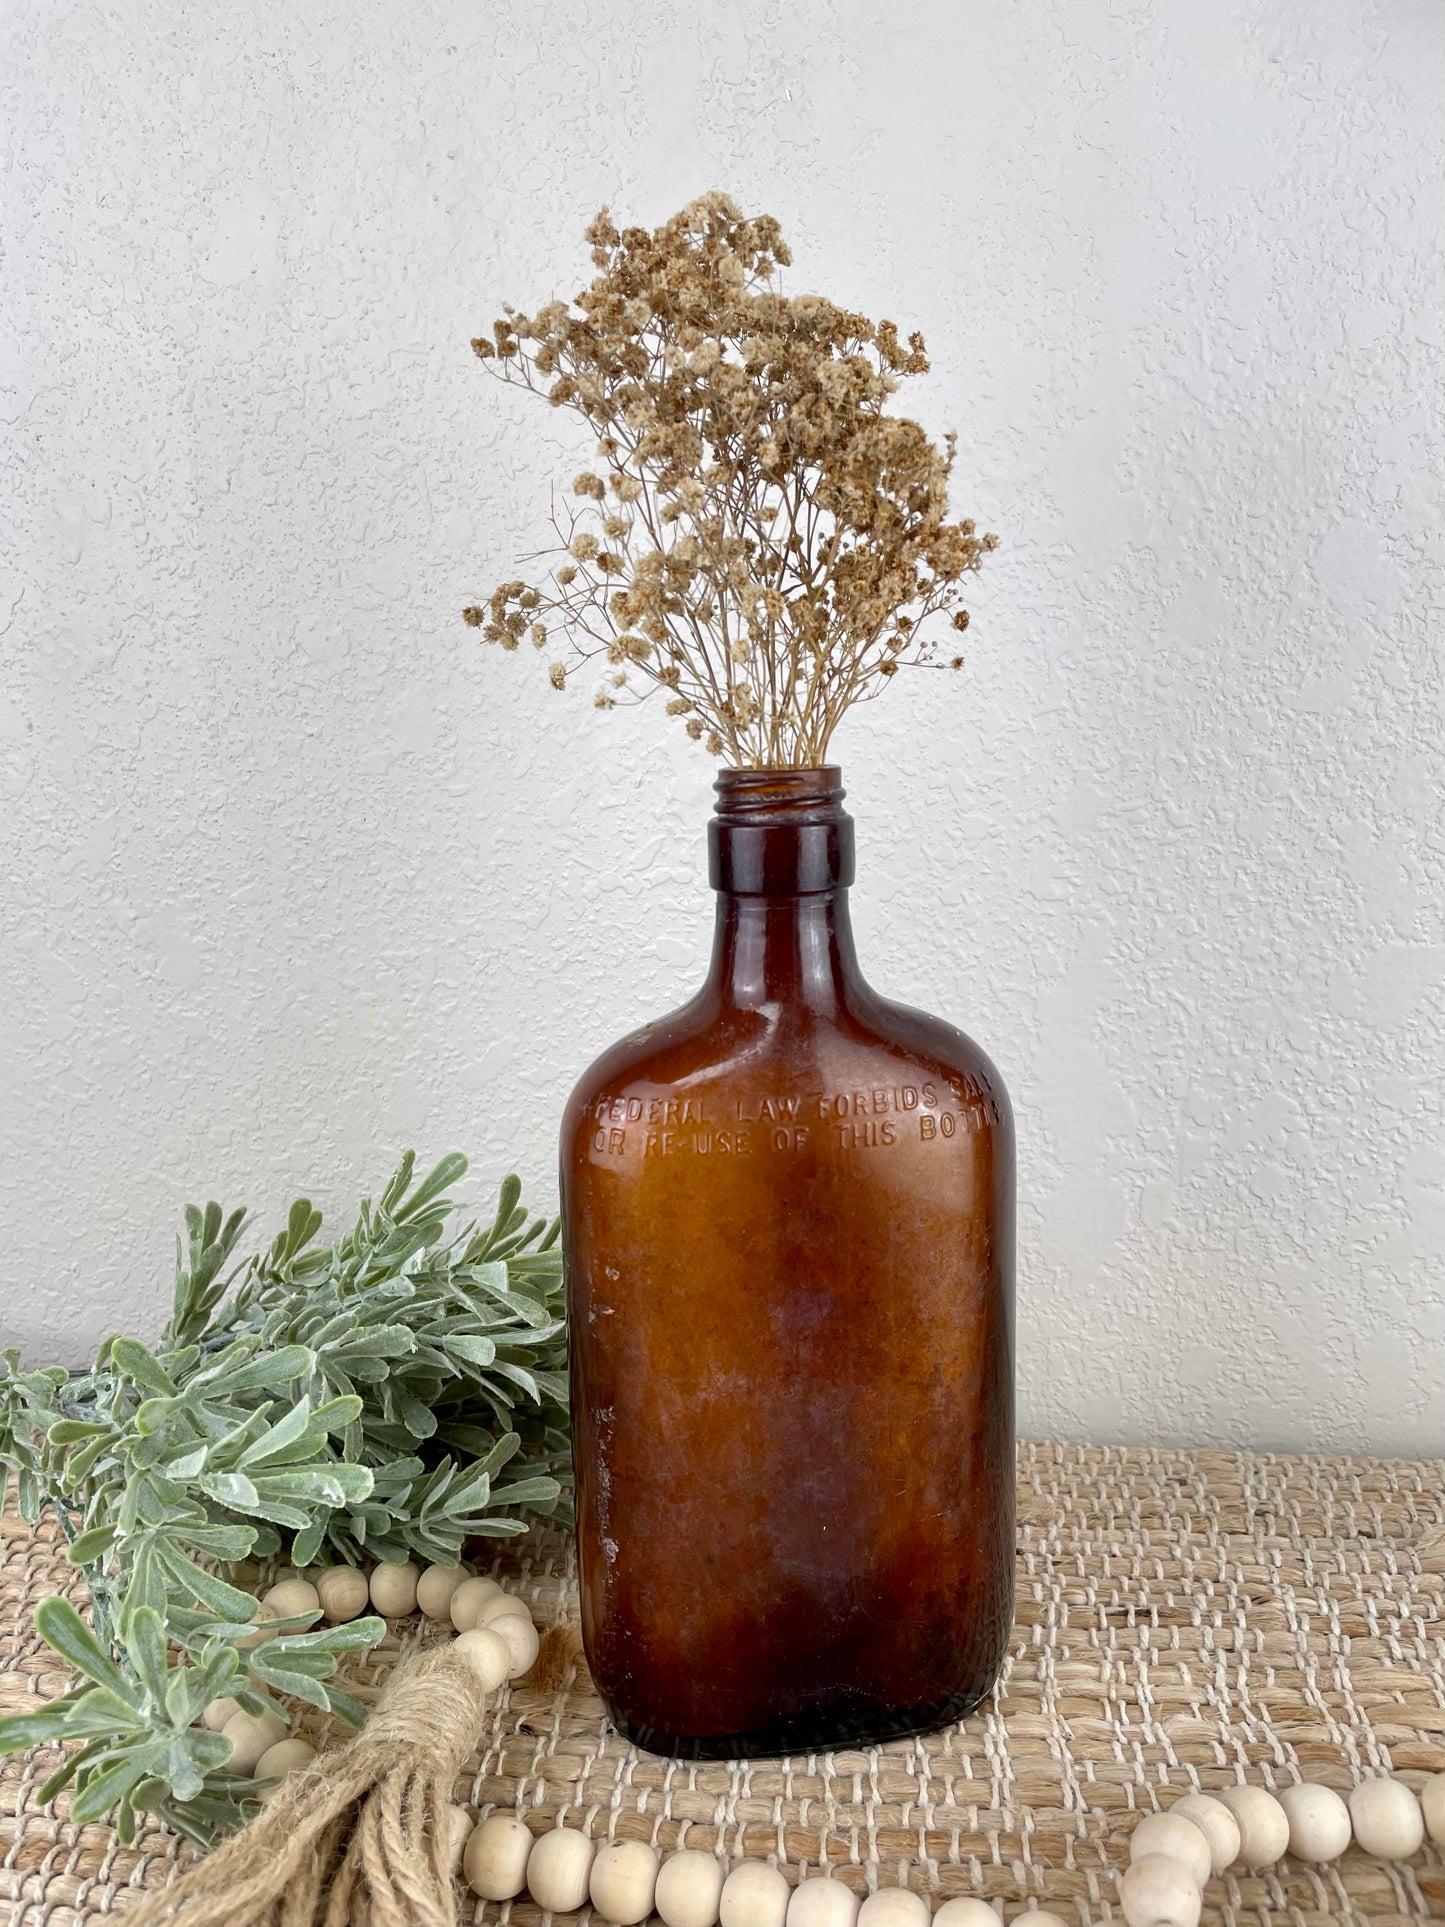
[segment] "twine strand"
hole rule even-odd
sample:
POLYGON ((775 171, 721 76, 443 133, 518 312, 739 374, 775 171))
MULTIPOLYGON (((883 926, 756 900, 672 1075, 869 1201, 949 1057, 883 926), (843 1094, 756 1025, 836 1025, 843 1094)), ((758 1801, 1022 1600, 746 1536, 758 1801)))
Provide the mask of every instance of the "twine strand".
POLYGON ((413 1656, 392 1672, 364 1729, 345 1746, 284 1783, 255 1821, 127 1917, 131 1927, 157 1927, 175 1921, 182 1927, 456 1927, 454 1886, 443 1817, 458 1773, 471 1752, 485 1717, 486 1693, 470 1668, 448 1645, 413 1656))

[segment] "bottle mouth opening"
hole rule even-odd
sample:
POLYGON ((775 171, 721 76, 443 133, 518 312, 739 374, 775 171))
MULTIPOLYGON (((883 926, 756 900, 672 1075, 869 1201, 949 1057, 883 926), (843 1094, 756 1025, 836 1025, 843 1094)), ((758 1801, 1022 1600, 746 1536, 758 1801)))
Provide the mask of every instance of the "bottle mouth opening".
POLYGON ((844 790, 840 765, 798 768, 720 769, 715 782, 717 820, 725 823, 783 827, 802 823, 836 821, 841 819, 844 790))
POLYGON ((716 810, 709 826, 710 877, 714 888, 738 894, 793 896, 846 887, 854 880, 853 823, 841 805, 845 794, 838 765, 807 768, 722 769, 715 780, 716 810))

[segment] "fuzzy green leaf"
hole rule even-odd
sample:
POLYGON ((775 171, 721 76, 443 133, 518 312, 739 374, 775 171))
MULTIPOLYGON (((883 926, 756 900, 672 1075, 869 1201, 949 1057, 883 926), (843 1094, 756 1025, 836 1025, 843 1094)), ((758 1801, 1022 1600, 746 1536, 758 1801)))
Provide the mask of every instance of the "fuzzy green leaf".
POLYGON ((71 1736, 67 1728, 67 1707, 54 1701, 38 1712, 0 1718, 0 1754, 44 1744, 58 1742, 71 1736))
POLYGON ((79 1672, 110 1690, 127 1703, 136 1704, 134 1690, 109 1655, 104 1650, 68 1600, 58 1595, 51 1595, 39 1601, 34 1612, 34 1623, 41 1636, 79 1672))
POLYGON ((79 1566, 97 1564, 108 1552, 118 1536, 115 1524, 108 1523, 93 1527, 77 1536, 69 1547, 67 1556, 70 1563, 79 1566))
POLYGON ((122 1627, 127 1652, 138 1677, 156 1706, 164 1706, 168 1684, 165 1635, 161 1613, 147 1604, 126 1612, 122 1627))
POLYGON ((149 1349, 137 1340, 117 1336, 110 1341, 110 1359, 115 1368, 143 1385, 150 1391, 166 1397, 175 1397, 177 1387, 149 1349))
POLYGON ((303 1395, 299 1402, 246 1448, 238 1462, 239 1467, 247 1468, 279 1456, 306 1433, 312 1417, 310 1398, 303 1395))
POLYGON ((222 1580, 187 1558, 178 1546, 166 1544, 160 1548, 160 1555, 172 1580, 187 1595, 224 1620, 243 1623, 250 1622, 259 1602, 244 1591, 222 1580))
POLYGON ((226 1375, 225 1382, 227 1393, 233 1398, 238 1392, 265 1389, 275 1390, 308 1374, 314 1368, 314 1354, 304 1346, 294 1345, 263 1354, 226 1375))
MULTIPOLYGON (((386 1636, 386 1620, 374 1614, 348 1622, 320 1628, 313 1632, 297 1635, 285 1635, 268 1644, 270 1649, 282 1652, 319 1651, 334 1653, 370 1650, 386 1636)), ((269 1648, 263 1645, 257 1652, 265 1652, 269 1648)))
POLYGON ((364 1724, 368 1711, 364 1704, 348 1693, 334 1685, 327 1685, 329 1709, 358 1729, 364 1724))
POLYGON ((155 1740, 97 1773, 73 1799, 70 1814, 72 1823, 78 1825, 100 1818, 117 1800, 151 1770, 169 1749, 166 1740, 155 1740))
POLYGON ((403 1206, 393 1212, 396 1222, 403 1223, 415 1219, 420 1212, 454 1183, 464 1176, 468 1168, 468 1160, 461 1153, 451 1153, 442 1159, 403 1206))
POLYGON ((213 1472, 202 1475, 197 1481, 199 1489, 223 1505, 242 1512, 255 1511, 258 1505, 257 1489, 250 1479, 238 1472, 213 1472))

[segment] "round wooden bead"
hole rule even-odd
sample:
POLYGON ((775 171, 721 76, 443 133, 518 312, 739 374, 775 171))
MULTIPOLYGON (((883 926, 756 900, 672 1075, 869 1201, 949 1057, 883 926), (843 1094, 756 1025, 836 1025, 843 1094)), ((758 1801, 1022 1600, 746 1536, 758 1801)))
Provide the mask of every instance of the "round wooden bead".
POLYGON ((526 1879, 528 1891, 538 1906, 553 1912, 576 1912, 588 1901, 589 1875, 596 1848, 590 1838, 575 1829, 557 1827, 536 1838, 528 1859, 526 1879))
POLYGON ((531 1619, 508 1614, 472 1630, 486 1632, 500 1639, 506 1646, 510 1654, 509 1677, 516 1679, 527 1673, 536 1661, 540 1647, 540 1637, 531 1619))
POLYGON ((1155 1854, 1172 1859, 1184 1866, 1201 1889, 1210 1877, 1212 1862, 1210 1843, 1200 1827, 1172 1811, 1148 1815, 1129 1838, 1130 1863, 1155 1854))
POLYGON ((1186 1866, 1161 1854, 1151 1854, 1134 1861, 1124 1874, 1120 1889, 1121 1908, 1128 1927, 1197 1927, 1202 1907, 1201 1889, 1186 1866))
POLYGON ((1168 1810, 1171 1815, 1186 1818, 1203 1833, 1210 1848, 1212 1874, 1219 1875, 1235 1862, 1240 1853, 1241 1837, 1239 1825, 1227 1806, 1207 1794, 1193 1792, 1178 1801, 1168 1810))
POLYGON ((328 1623, 339 1623, 355 1619, 365 1611, 370 1595, 367 1579, 357 1568, 343 1565, 329 1568, 318 1576, 315 1584, 324 1617, 328 1623))
POLYGON ((470 1812, 453 1804, 443 1807, 440 1817, 440 1825, 447 1865, 454 1879, 462 1864, 466 1848, 474 1831, 474 1823, 470 1812))
POLYGON ((1350 1814, 1345 1802, 1333 1789, 1316 1783, 1301 1783, 1285 1788, 1278 1797, 1289 1822, 1289 1852, 1295 1858, 1317 1864, 1337 1859, 1349 1846, 1351 1835, 1350 1814))
POLYGON ((970 1896, 959 1896, 944 1902, 933 1916, 934 1927, 1001 1927, 1001 1917, 997 1909, 980 1899, 970 1896))
POLYGON ((598 1849, 590 1870, 589 1889, 592 1906, 603 1918, 619 1927, 638 1927, 652 1912, 659 1869, 659 1855, 647 1842, 633 1840, 605 1845, 598 1849))
MULTIPOLYGON (((288 1737, 277 1742, 266 1749, 257 1761, 252 1775, 257 1779, 282 1781, 290 1774, 310 1764, 317 1756, 316 1748, 304 1740, 288 1737)), ((269 1788, 261 1796, 267 1799, 277 1788, 269 1788)))
POLYGON ((1265 1789, 1250 1785, 1237 1785, 1220 1790, 1217 1796, 1233 1815, 1240 1830, 1241 1841, 1237 1861, 1248 1869, 1270 1867, 1284 1856, 1289 1846, 1289 1821, 1279 1801, 1265 1789))
POLYGON ((205 1709, 201 1716, 202 1724, 211 1731, 221 1731, 229 1720, 242 1710, 238 1701, 233 1697, 224 1697, 211 1702, 205 1709))
POLYGON ((1425 1828, 1420 1802, 1410 1788, 1394 1778, 1377 1778, 1357 1785, 1348 1796, 1348 1808, 1355 1840, 1366 1853, 1383 1860, 1401 1860, 1410 1858, 1423 1844, 1425 1828))
POLYGON ((477 1615, 485 1602, 501 1593, 501 1587, 492 1579, 478 1576, 464 1579, 452 1594, 448 1610, 454 1628, 458 1631, 470 1630, 477 1622, 477 1615))
POLYGON ((841 1882, 828 1876, 812 1876, 801 1881, 794 1890, 788 1905, 785 1927, 854 1927, 860 1911, 860 1898, 841 1882))
POLYGON ((485 1691, 495 1691, 509 1678, 512 1664, 512 1653, 507 1643, 492 1628, 473 1628, 457 1636, 453 1643, 454 1649, 478 1678, 485 1691))
POLYGON ((534 1838, 525 1824, 513 1814, 493 1813, 476 1827, 467 1844, 463 1864, 464 1877, 471 1890, 480 1897, 497 1901, 512 1899, 521 1893, 526 1885, 528 1861, 534 1838))
POLYGON ((531 1620, 531 1610, 524 1601, 512 1594, 499 1591, 480 1603, 473 1622, 477 1626, 489 1625, 501 1618, 511 1615, 531 1620))
POLYGON ((717 1927, 725 1870, 720 1860, 713 1854, 697 1850, 681 1850, 673 1853, 664 1861, 658 1876, 654 1903, 656 1911, 667 1927, 717 1927))
POLYGON ((388 1618, 408 1615, 416 1608, 417 1589, 420 1573, 415 1564, 408 1562, 382 1562, 373 1569, 369 1584, 370 1599, 377 1612, 388 1618))
POLYGON ((221 1730, 222 1736, 231 1742, 232 1752, 225 1765, 229 1771, 242 1775, 251 1775, 262 1756, 288 1734, 287 1722, 279 1713, 268 1710, 259 1715, 253 1715, 242 1710, 234 1714, 221 1730))
POLYGON ((787 1881, 777 1868, 760 1860, 744 1860, 729 1872, 724 1882, 719 1907, 720 1927, 784 1927, 790 1900, 790 1891, 787 1881))
POLYGON ((1445 1845, 1445 1772, 1431 1776, 1425 1783, 1419 1796, 1426 1828, 1432 1841, 1445 1845))
POLYGON ((448 1619, 452 1595, 467 1576, 464 1568, 459 1565, 444 1566, 435 1564, 427 1567, 422 1573, 417 1583, 416 1604, 425 1616, 434 1620, 448 1619))
POLYGON ((275 1618, 286 1618, 319 1611, 321 1601, 314 1585, 299 1577, 283 1581, 273 1586, 263 1597, 261 1604, 275 1618))
POLYGON ((858 1915, 858 1927, 928 1927, 930 1912, 927 1901, 906 1887, 888 1887, 879 1889, 864 1899, 858 1915))

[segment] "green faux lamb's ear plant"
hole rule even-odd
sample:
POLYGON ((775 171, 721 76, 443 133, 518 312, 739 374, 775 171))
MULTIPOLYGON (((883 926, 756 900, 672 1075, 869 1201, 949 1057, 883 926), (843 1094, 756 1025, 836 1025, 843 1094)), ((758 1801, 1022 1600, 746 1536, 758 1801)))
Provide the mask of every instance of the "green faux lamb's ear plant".
POLYGON ((252 1712, 277 1693, 359 1723, 363 1707, 332 1682, 339 1655, 373 1646, 386 1632, 378 1617, 315 1629, 316 1612, 269 1624, 266 1643, 252 1644, 260 1608, 237 1567, 285 1553, 295 1565, 386 1558, 457 1562, 468 1539, 525 1532, 518 1510, 564 1517, 569 1454, 562 1274, 556 1228, 521 1208, 519 1181, 506 1179, 492 1223, 447 1236, 456 1207, 445 1194, 468 1167, 453 1153, 417 1184, 409 1151, 376 1203, 363 1201, 353 1230, 328 1247, 316 1244, 322 1215, 301 1198, 266 1252, 229 1266, 245 1213, 187 1207, 170 1320, 153 1348, 128 1335, 106 1339, 90 1372, 24 1371, 12 1350, 0 1375, 0 1463, 16 1472, 21 1513, 32 1525, 50 1507, 90 1588, 93 1631, 62 1597, 41 1602, 36 1627, 86 1681, 39 1712, 0 1722, 0 1751, 43 1742, 79 1742, 45 1793, 75 1781, 74 1818, 113 1811, 126 1839, 144 1810, 204 1844, 245 1818, 256 1784, 225 1771, 230 1743, 196 1723, 215 1700, 230 1697, 252 1712))
POLYGON ((114 1651, 107 1651, 67 1599, 52 1595, 36 1606, 35 1623, 42 1636, 86 1681, 38 1712, 0 1721, 0 1750, 43 1743, 81 1742, 39 1791, 46 1801, 74 1780, 71 1820, 80 1825, 114 1809, 118 1834, 128 1844, 134 1837, 136 1811, 152 1811, 171 1827, 204 1845, 247 1818, 255 1784, 226 1771, 231 1742, 196 1723, 215 1699, 228 1695, 253 1714, 275 1704, 256 1689, 263 1683, 339 1713, 359 1724, 364 1711, 351 1696, 325 1684, 342 1652, 373 1646, 386 1629, 375 1617, 300 1637, 279 1638, 253 1656, 248 1678, 236 1649, 223 1635, 245 1629, 218 1627, 196 1647, 192 1661, 171 1665, 163 1611, 140 1600, 146 1585, 137 1577, 118 1613, 114 1651))

